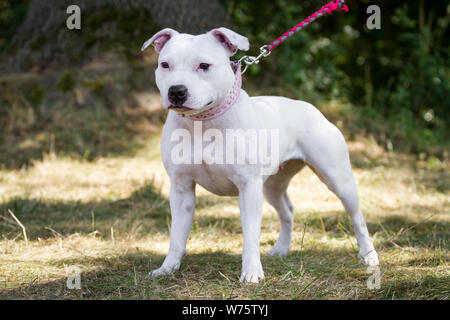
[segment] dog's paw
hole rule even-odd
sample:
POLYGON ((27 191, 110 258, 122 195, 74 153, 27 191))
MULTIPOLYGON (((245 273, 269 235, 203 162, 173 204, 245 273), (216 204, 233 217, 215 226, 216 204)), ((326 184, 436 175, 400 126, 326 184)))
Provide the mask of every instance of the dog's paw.
POLYGON ((166 275, 172 274, 178 270, 180 266, 180 264, 174 264, 176 265, 164 266, 164 265, 159 268, 154 270, 150 272, 150 275, 153 277, 158 277, 166 275))
POLYGON ((289 246, 285 246, 277 245, 277 242, 267 253, 268 255, 273 256, 284 256, 288 254, 289 250, 289 246))
POLYGON ((261 265, 259 262, 259 265, 251 266, 244 268, 241 274, 240 281, 243 282, 257 283, 264 278, 264 273, 261 265))
POLYGON ((373 250, 363 256, 361 254, 359 255, 360 259, 359 262, 362 264, 369 266, 375 266, 379 265, 378 255, 377 254, 375 250, 373 250))

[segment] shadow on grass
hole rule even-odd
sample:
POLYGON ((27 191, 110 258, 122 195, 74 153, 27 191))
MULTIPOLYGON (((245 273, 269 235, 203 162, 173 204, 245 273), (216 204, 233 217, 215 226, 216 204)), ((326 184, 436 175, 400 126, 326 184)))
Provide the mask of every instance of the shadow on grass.
MULTIPOLYGON (((434 249, 446 244, 450 239, 450 223, 443 221, 432 219, 432 214, 427 214, 419 221, 410 219, 404 216, 398 215, 383 218, 381 221, 367 223, 371 234, 379 233, 382 239, 378 241, 378 246, 383 248, 400 247, 425 248, 434 249)), ((417 210, 423 209, 423 206, 413 206, 417 210)))
MULTIPOLYGON (((425 248, 434 248, 441 243, 447 243, 450 237, 449 232, 450 228, 450 224, 446 221, 436 219, 434 215, 441 212, 432 206, 412 205, 405 208, 399 208, 400 211, 405 210, 418 213, 421 217, 420 219, 409 217, 402 213, 393 213, 389 216, 379 216, 367 214, 366 218, 367 226, 371 237, 376 235, 377 241, 377 246, 387 248, 402 246, 425 248)), ((299 223, 305 226, 305 232, 323 233, 333 238, 337 238, 350 237, 354 240, 354 234, 349 215, 344 211, 326 211, 322 212, 307 213, 306 217, 303 213, 297 213, 294 222, 294 227, 299 223)))
MULTIPOLYGON (((78 266, 95 270, 80 273, 81 289, 67 289, 67 278, 39 283, 41 279, 35 278, 8 289, 7 281, 2 288, 0 283, 0 299, 223 299, 243 298, 252 299, 276 299, 281 297, 287 299, 345 298, 398 299, 412 298, 445 299, 446 282, 444 278, 433 275, 426 275, 419 279, 411 276, 396 282, 397 278, 386 274, 392 271, 382 268, 383 278, 381 288, 377 290, 370 290, 366 288, 367 275, 365 267, 357 264, 354 251, 342 249, 307 248, 301 251, 294 251, 282 258, 263 255, 262 262, 266 278, 258 285, 245 285, 238 282, 241 269, 241 256, 224 252, 190 254, 183 259, 180 270, 174 274, 155 279, 149 277, 149 271, 159 267, 164 259, 163 255, 150 251, 128 252, 120 256, 95 258, 82 256, 78 258, 60 259, 52 263, 55 267, 78 266)), ((414 273, 413 269, 406 271, 414 273)))
MULTIPOLYGON (((57 233, 64 236, 76 233, 88 234, 95 231, 99 237, 109 238, 112 226, 116 232, 130 233, 140 235, 158 232, 168 232, 170 213, 169 201, 154 184, 150 183, 137 190, 128 198, 110 201, 97 201, 91 202, 39 200, 16 198, 0 205, 0 214, 9 219, 8 209, 12 211, 26 227, 28 237, 31 241, 40 238, 54 237, 57 233)), ((432 215, 440 212, 431 206, 412 205, 398 210, 406 210, 423 214, 423 219, 419 220, 410 218, 403 214, 397 214, 369 219, 367 223, 370 234, 379 234, 378 245, 388 248, 394 246, 433 247, 440 241, 448 241, 450 226, 448 222, 434 219, 432 215)), ((294 228, 303 229, 300 225, 306 226, 306 232, 323 233, 335 238, 349 237, 354 238, 352 227, 349 217, 345 211, 327 211, 323 212, 296 212, 294 228)), ((220 230, 231 233, 241 233, 241 224, 236 215, 230 214, 230 216, 203 215, 197 213, 194 219, 193 231, 219 228, 220 230)), ((237 198, 221 197, 214 197, 205 195, 197 197, 196 210, 221 210, 220 206, 233 204, 237 206, 237 198)), ((17 225, 11 220, 4 219, 0 221, 0 231, 6 238, 13 238, 21 233, 17 225)), ((264 232, 266 227, 264 221, 262 227, 264 232)), ((269 219, 266 215, 265 220, 269 219)))
MULTIPOLYGON (((69 235, 77 232, 82 233, 98 232, 100 236, 108 236, 111 228, 121 231, 136 232, 140 229, 144 229, 148 232, 166 229, 166 219, 170 213, 168 200, 151 183, 137 190, 128 198, 111 201, 100 201, 83 203, 79 201, 53 201, 35 200, 16 198, 6 203, 0 205, 0 211, 5 217, 9 217, 8 209, 14 212, 21 222, 25 225, 29 239, 32 240, 54 236, 56 232, 62 235, 69 235)), ((0 232, 8 237, 17 234, 17 226, 5 220, 0 225, 0 232)))
MULTIPOLYGON (((93 202, 38 200, 22 198, 15 198, 5 203, 0 204, 0 214, 7 219, 0 220, 0 233, 9 238, 15 237, 20 231, 16 223, 11 218, 7 210, 12 211, 25 226, 29 240, 43 239, 58 234, 65 236, 75 233, 89 233, 94 232, 105 238, 110 236, 111 226, 115 231, 128 233, 143 234, 158 232, 167 232, 168 219, 170 219, 170 212, 169 201, 154 184, 150 183, 132 193, 130 197, 113 201, 97 201, 93 202)), ((239 223, 239 219, 229 218, 216 218, 208 216, 197 215, 195 225, 201 228, 219 224, 229 230, 240 230, 240 224, 237 228, 235 223, 239 223)), ((198 196, 197 200, 196 209, 210 208, 230 203, 230 198, 224 197, 198 196)))
MULTIPOLYGON (((241 265, 241 256, 220 251, 191 254, 184 259, 180 271, 174 275, 155 280, 147 277, 149 271, 160 266, 164 258, 160 252, 131 250, 121 255, 110 257, 86 256, 80 253, 79 257, 57 259, 49 264, 61 268, 72 265, 80 265, 91 271, 83 272, 82 279, 83 286, 81 290, 69 290, 66 286, 66 280, 46 281, 36 278, 11 288, 5 282, 5 288, 0 282, 0 299, 40 299, 97 299, 124 298, 147 299, 208 298, 240 297, 247 298, 326 298, 339 297, 340 292, 353 290, 354 281, 366 281, 365 269, 357 264, 356 248, 344 248, 330 249, 318 245, 307 247, 300 251, 292 251, 285 259, 263 256, 262 260, 267 280, 255 289, 244 289, 238 281, 241 265), (293 283, 307 284, 315 278, 319 279, 309 288, 304 289, 293 288, 293 283), (290 272, 288 280, 280 280, 290 272), (279 295, 288 290, 286 295, 279 295)), ((169 234, 167 228, 170 217, 169 200, 151 183, 135 191, 129 198, 111 201, 79 202, 43 201, 18 198, 0 205, 0 213, 7 217, 7 210, 11 209, 26 227, 30 240, 55 236, 55 232, 65 236, 77 233, 87 234, 95 231, 100 237, 109 238, 112 225, 119 232, 143 235, 160 232, 169 234)), ((426 218, 437 212, 434 207, 414 205, 397 209, 424 213, 423 220, 418 221, 403 214, 373 218, 367 221, 370 234, 377 234, 377 249, 404 246, 415 248, 438 248, 439 244, 448 242, 449 222, 426 218)), ((423 275, 421 279, 414 277, 411 268, 411 278, 398 281, 388 278, 380 290, 360 292, 358 297, 382 299, 419 297, 434 299, 444 298, 445 294, 439 287, 444 285, 443 279, 432 274, 423 275)), ((306 226, 306 233, 323 233, 332 238, 354 238, 348 215, 343 211, 323 211, 315 213, 296 212, 295 223, 296 231, 304 231, 302 226, 306 226)), ((232 233, 241 233, 240 220, 235 214, 228 217, 197 214, 193 228, 194 236, 196 227, 203 232, 209 228, 232 233)), ((230 204, 230 199, 207 196, 197 197, 197 209, 205 209, 230 204)), ((401 268, 430 267, 441 266, 443 262, 433 259, 417 257, 401 268)), ((16 225, 5 221, 1 221, 0 232, 8 238, 21 234, 16 225)), ((262 242, 264 248, 274 244, 262 242)), ((268 231, 263 222, 263 232, 268 231)))
MULTIPOLYGON (((211 253, 189 254, 184 258, 179 271, 174 274, 155 279, 148 276, 149 271, 159 267, 164 259, 163 255, 149 251, 129 252, 120 256, 104 258, 87 257, 81 255, 77 258, 59 259, 51 264, 57 267, 72 266, 83 266, 96 270, 82 273, 81 278, 82 290, 68 290, 66 284, 67 278, 43 283, 33 284, 40 279, 32 279, 21 284, 19 288, 0 288, 0 299, 108 299, 121 298, 144 299, 211 298, 233 298, 233 291, 240 295, 244 294, 246 298, 276 298, 278 293, 265 287, 287 292, 296 286, 307 284, 313 278, 330 279, 332 275, 335 281, 341 281, 350 279, 344 268, 353 269, 354 278, 359 278, 362 273, 354 258, 354 253, 347 250, 331 250, 316 249, 307 249, 302 252, 294 251, 284 258, 272 257, 262 254, 262 263, 265 270, 266 279, 259 287, 251 286, 252 290, 248 291, 246 287, 238 282, 241 270, 241 255, 227 253, 222 251, 211 253), (227 291, 231 289, 224 297, 223 290, 227 291), (288 274, 289 278, 279 281, 288 274), (301 263, 305 265, 303 274, 301 263), (335 267, 339 265, 339 272, 335 267)), ((318 297, 318 290, 329 290, 324 281, 321 288, 317 288, 311 298, 318 297)), ((307 291, 304 295, 296 298, 307 298, 311 291, 307 291)))

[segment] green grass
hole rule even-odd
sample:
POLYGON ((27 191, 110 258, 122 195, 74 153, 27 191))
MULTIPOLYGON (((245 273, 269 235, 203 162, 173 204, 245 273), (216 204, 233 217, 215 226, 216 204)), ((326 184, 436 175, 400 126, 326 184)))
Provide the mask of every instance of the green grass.
POLYGON ((449 299, 449 233, 450 219, 447 165, 431 166, 429 162, 414 160, 411 156, 384 152, 372 142, 360 139, 349 143, 360 193, 362 209, 381 261, 381 289, 368 290, 366 268, 358 264, 356 244, 349 219, 337 199, 308 168, 295 177, 289 191, 296 209, 292 248, 288 256, 281 258, 264 255, 275 242, 279 229, 276 212, 265 203, 261 241, 262 262, 266 278, 258 285, 240 283, 242 235, 236 198, 216 197, 198 187, 197 210, 187 247, 188 253, 176 274, 156 279, 149 278, 147 273, 161 264, 168 249, 170 217, 168 202, 168 180, 156 151, 160 136, 154 135, 148 138, 147 146, 132 155, 96 157, 92 162, 51 153, 24 169, 3 169, 0 174, 0 299, 312 299, 449 299), (69 266, 78 266, 81 270, 81 290, 68 290, 66 284, 69 266), (25 244, 21 230, 8 213, 9 208, 26 227, 29 244, 25 244))

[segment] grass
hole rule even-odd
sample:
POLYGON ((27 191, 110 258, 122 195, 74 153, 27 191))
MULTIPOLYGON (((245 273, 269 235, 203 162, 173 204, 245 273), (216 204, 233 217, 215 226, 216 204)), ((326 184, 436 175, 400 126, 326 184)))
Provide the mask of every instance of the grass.
POLYGON ((242 284, 238 281, 241 265, 242 235, 236 198, 215 197, 198 186, 197 210, 187 247, 188 252, 177 274, 156 279, 149 278, 147 273, 161 264, 168 249, 170 217, 168 202, 168 181, 158 153, 159 135, 151 135, 145 147, 132 155, 98 157, 91 161, 50 153, 21 169, 3 168, 0 175, 0 299, 330 299, 448 299, 450 295, 449 280, 449 180, 447 163, 437 165, 405 155, 385 152, 372 141, 361 138, 349 143, 359 187, 362 208, 381 261, 381 288, 368 290, 366 268, 358 264, 356 242, 352 233, 350 221, 338 200, 308 168, 295 177, 289 191, 295 207, 295 224, 291 251, 288 256, 281 258, 264 255, 275 242, 279 229, 276 212, 265 203, 261 241, 262 261, 266 279, 257 285, 242 284), (66 283, 71 265, 81 269, 81 290, 67 289, 66 283), (26 228, 29 244, 25 244, 21 229, 7 211, 12 211, 26 228))

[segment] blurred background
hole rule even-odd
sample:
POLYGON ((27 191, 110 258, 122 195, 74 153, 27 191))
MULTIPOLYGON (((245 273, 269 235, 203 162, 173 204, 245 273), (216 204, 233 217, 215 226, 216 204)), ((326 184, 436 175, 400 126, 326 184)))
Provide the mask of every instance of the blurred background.
MULTIPOLYGON (((102 156, 118 154, 133 154, 149 135, 159 132, 166 115, 160 107, 153 74, 157 57, 153 50, 140 53, 141 44, 162 27, 172 27, 181 32, 202 33, 219 26, 227 26, 248 37, 251 44, 250 54, 257 54, 260 46, 270 42, 326 3, 319 0, 292 1, 284 0, 263 1, 181 0, 168 1, 148 0, 0 0, 0 166, 4 168, 22 167, 50 152, 90 160, 102 156), (67 6, 75 3, 81 7, 81 30, 66 29, 67 6)), ((446 0, 387 1, 348 1, 350 13, 339 12, 320 19, 281 45, 259 65, 253 66, 245 76, 244 87, 252 94, 277 94, 308 101, 314 104, 351 139, 359 135, 370 137, 386 150, 412 153, 421 159, 448 160, 450 109, 450 39, 449 34, 450 6, 446 0), (381 7, 381 30, 368 30, 366 9, 371 3, 381 7)))

